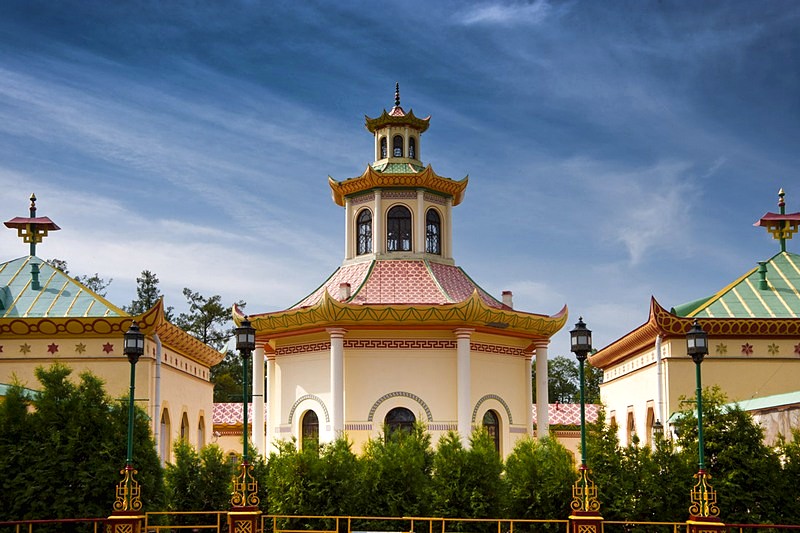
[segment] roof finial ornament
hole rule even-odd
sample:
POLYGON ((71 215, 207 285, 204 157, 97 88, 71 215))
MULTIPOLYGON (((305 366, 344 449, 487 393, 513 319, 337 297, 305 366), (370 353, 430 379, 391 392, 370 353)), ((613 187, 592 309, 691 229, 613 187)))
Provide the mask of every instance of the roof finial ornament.
POLYGON ((35 257, 36 251, 36 244, 42 242, 43 238, 47 236, 49 231, 55 231, 61 229, 47 217, 36 217, 36 199, 35 194, 31 194, 30 198, 29 217, 16 217, 4 223, 7 228, 17 229, 18 235, 25 243, 30 243, 30 255, 35 257))
POLYGON ((791 239, 796 232, 800 229, 800 213, 794 213, 786 214, 785 209, 785 191, 781 188, 778 193, 778 205, 780 213, 767 213, 758 221, 753 226, 759 226, 766 227, 768 232, 772 234, 774 240, 780 240, 781 252, 786 252, 786 240, 791 239))
POLYGON ((32 218, 34 218, 36 213, 36 197, 34 193, 31 193, 30 200, 30 206, 29 210, 31 219, 32 218))
POLYGON ((395 107, 399 107, 400 105, 400 97, 399 86, 399 82, 396 82, 395 93, 395 107))

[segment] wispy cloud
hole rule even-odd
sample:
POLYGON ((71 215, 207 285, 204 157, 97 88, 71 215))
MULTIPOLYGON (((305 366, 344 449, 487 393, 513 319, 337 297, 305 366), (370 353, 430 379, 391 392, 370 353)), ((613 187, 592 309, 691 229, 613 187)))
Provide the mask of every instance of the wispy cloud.
POLYGON ((479 4, 468 8, 456 17, 457 22, 464 25, 477 25, 481 24, 492 25, 535 25, 540 23, 547 17, 551 10, 550 4, 545 0, 536 0, 532 2, 516 2, 510 3, 500 2, 479 4))

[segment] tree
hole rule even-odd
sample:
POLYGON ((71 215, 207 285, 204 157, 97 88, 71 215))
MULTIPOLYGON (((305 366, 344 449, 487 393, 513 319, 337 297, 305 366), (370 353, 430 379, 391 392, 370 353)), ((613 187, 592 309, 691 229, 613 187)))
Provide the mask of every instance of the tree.
MULTIPOLYGON (((175 463, 167 465, 165 476, 166 508, 173 511, 217 511, 225 508, 229 505, 233 470, 226 460, 221 448, 215 444, 209 444, 197 452, 194 447, 184 440, 180 440, 174 445, 175 463)), ((185 519, 181 524, 192 524, 201 523, 205 520, 197 515, 185 519)))
MULTIPOLYGON (((558 356, 548 360, 548 403, 576 403, 580 402, 579 373, 579 365, 573 357, 558 356)), ((584 364, 585 398, 586 403, 600 403, 600 393, 599 389, 602 382, 602 370, 594 368, 588 362, 584 364)), ((534 364, 532 371, 533 393, 535 402, 536 384, 536 370, 534 364)))
MULTIPOLYGON (((718 503, 726 521, 742 523, 757 523, 780 520, 782 511, 779 507, 784 487, 778 482, 781 477, 781 465, 777 452, 763 443, 763 430, 753 419, 751 415, 735 404, 728 403, 727 399, 719 387, 703 390, 703 425, 706 469, 712 477, 710 483, 717 493, 718 503)), ((697 423, 694 399, 682 398, 685 408, 676 424, 679 446, 690 454, 696 466, 698 450, 697 423)))
MULTIPOLYGON (((241 359, 234 351, 228 350, 223 360, 219 363, 211 368, 210 380, 214 385, 214 402, 220 403, 236 401, 241 401, 243 389, 242 378, 242 363, 241 359)), ((254 365, 259 363, 254 360, 254 365)))
MULTIPOLYGON (((102 297, 106 296, 107 289, 113 280, 111 277, 107 280, 100 277, 98 273, 91 275, 80 275, 74 276, 75 281, 79 282, 95 293, 102 297)), ((68 275, 69 273, 67 261, 55 258, 45 260, 50 265, 68 275)))
POLYGON ((560 518, 569 516, 572 486, 577 477, 574 461, 571 453, 552 436, 542 439, 528 438, 518 441, 506 462, 506 475, 508 498, 508 515, 515 518, 528 519, 541 519, 547 517, 560 518))
MULTIPOLYGON (((136 293, 136 297, 127 308, 123 309, 131 315, 139 315, 151 309, 163 295, 158 287, 159 280, 155 273, 144 269, 136 280, 137 284, 136 293)), ((165 307, 165 316, 168 321, 173 321, 173 307, 165 307)))
MULTIPOLYGON (((233 331, 230 308, 221 305, 221 295, 214 295, 210 297, 206 297, 188 288, 184 288, 183 293, 189 305, 189 312, 180 314, 175 322, 178 326, 203 342, 217 349, 221 349, 232 335, 233 331)), ((237 302, 238 307, 244 307, 244 302, 237 302)))
MULTIPOLYGON (((126 440, 119 437, 127 432, 128 402, 114 402, 106 394, 101 380, 90 373, 82 373, 77 384, 70 380, 71 370, 62 364, 55 364, 48 369, 36 368, 36 376, 42 387, 40 392, 31 398, 20 384, 13 385, 0 406, 0 503, 0 518, 9 519, 64 518, 108 515, 115 497, 114 488, 121 479, 119 472, 126 456, 126 440)), ((162 497, 162 482, 161 469, 146 414, 136 407, 134 422, 134 464, 138 472, 137 478, 142 488, 142 501, 145 510, 158 508, 162 497)))

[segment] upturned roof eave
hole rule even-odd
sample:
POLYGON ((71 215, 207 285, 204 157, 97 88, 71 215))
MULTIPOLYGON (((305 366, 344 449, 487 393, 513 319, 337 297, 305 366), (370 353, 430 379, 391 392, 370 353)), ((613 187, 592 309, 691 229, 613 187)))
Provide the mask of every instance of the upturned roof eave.
POLYGON ((365 115, 365 127, 370 133, 374 133, 380 128, 389 124, 398 125, 409 125, 416 129, 421 133, 425 132, 429 128, 430 116, 423 118, 419 118, 415 116, 411 108, 409 112, 402 115, 392 115, 384 109, 380 116, 373 118, 365 115))
POLYGON ((450 304, 405 304, 389 305, 385 304, 365 305, 342 302, 333 299, 326 290, 319 301, 311 306, 255 315, 245 315, 237 306, 233 307, 233 318, 237 325, 247 316, 259 337, 271 338, 311 330, 319 330, 331 327, 424 327, 437 328, 445 326, 452 327, 471 327, 485 331, 492 331, 533 339, 548 339, 563 327, 568 317, 566 305, 555 315, 549 316, 489 307, 480 297, 476 290, 466 301, 450 304))
POLYGON ((367 167, 362 175, 342 181, 338 181, 329 176, 328 181, 331 188, 333 201, 338 205, 344 207, 346 197, 380 188, 424 188, 453 198, 454 207, 462 202, 469 179, 469 175, 458 181, 440 176, 434 172, 430 164, 417 174, 398 174, 377 172, 370 164, 367 167))

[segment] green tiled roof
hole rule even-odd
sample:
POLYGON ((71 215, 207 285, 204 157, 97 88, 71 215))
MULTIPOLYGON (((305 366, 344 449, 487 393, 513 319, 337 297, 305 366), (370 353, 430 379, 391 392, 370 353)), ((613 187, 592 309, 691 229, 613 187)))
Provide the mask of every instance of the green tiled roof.
POLYGON ((760 289, 761 276, 757 266, 711 297, 674 307, 672 311, 680 316, 722 318, 800 318, 800 255, 782 251, 766 262, 766 271, 767 289, 760 289))
POLYGON ((415 174, 420 172, 425 168, 422 166, 409 163, 389 163, 385 162, 380 164, 374 164, 373 169, 378 172, 390 174, 415 174))
POLYGON ((35 256, 27 256, 0 264, 0 318, 50 317, 54 318, 128 316, 123 311, 61 271, 35 256), (32 288, 31 266, 33 261, 39 264, 39 281, 41 288, 37 290, 32 288))

